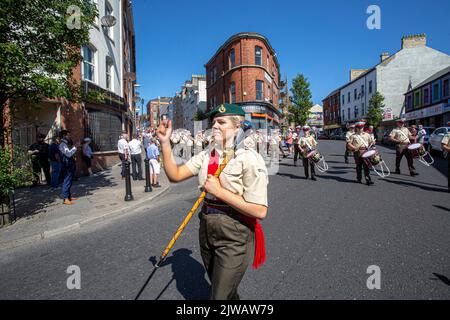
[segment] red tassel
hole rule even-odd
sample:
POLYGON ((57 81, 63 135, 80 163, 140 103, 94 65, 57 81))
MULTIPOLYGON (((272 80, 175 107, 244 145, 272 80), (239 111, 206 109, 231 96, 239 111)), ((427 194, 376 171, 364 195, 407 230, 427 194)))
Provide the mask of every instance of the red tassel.
POLYGON ((253 267, 254 269, 258 269, 265 261, 266 260, 265 245, 264 235, 262 227, 259 222, 255 219, 256 221, 254 230, 255 232, 255 252, 254 256, 253 267))

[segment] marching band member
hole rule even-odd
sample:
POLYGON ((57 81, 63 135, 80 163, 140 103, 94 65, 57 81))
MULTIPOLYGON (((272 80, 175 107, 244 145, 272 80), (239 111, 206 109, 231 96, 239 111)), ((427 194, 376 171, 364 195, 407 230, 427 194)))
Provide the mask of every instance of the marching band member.
POLYGON ((198 131, 195 137, 194 142, 194 155, 198 154, 199 153, 203 150, 204 140, 203 130, 199 130, 201 131, 198 131))
POLYGON ((406 157, 411 177, 419 174, 414 171, 413 159, 411 154, 408 149, 408 145, 410 144, 410 139, 412 137, 408 129, 404 125, 406 119, 403 118, 396 121, 397 128, 393 129, 389 137, 396 145, 396 169, 395 173, 400 175, 400 165, 402 157, 404 156, 406 157))
POLYGON ((256 151, 245 147, 238 150, 217 179, 214 174, 225 157, 225 151, 233 147, 234 140, 241 127, 245 113, 241 106, 230 104, 221 104, 208 113, 213 123, 213 133, 216 147, 201 152, 190 159, 186 164, 177 166, 172 154, 169 141, 172 128, 170 120, 166 129, 164 124, 160 125, 157 134, 161 142, 163 156, 165 161, 165 170, 169 179, 174 182, 182 181, 198 174, 199 184, 208 192, 200 215, 199 241, 202 259, 211 283, 210 292, 210 299, 239 299, 238 288, 254 252, 253 268, 256 268, 265 261, 264 236, 258 220, 262 220, 266 217, 268 205, 267 198, 268 175, 263 158, 256 151))
POLYGON ((362 184, 362 169, 364 169, 364 174, 367 186, 374 184, 371 179, 368 165, 364 162, 362 156, 363 152, 369 149, 375 142, 368 133, 363 131, 365 124, 364 122, 357 122, 355 125, 356 131, 350 138, 349 142, 347 144, 349 149, 354 152, 354 157, 356 165, 357 182, 362 184))
MULTIPOLYGON (((441 141, 442 149, 448 152, 447 158, 448 164, 448 191, 450 194, 450 132, 448 132, 441 141)), ((450 127, 450 120, 448 123, 447 121, 447 126, 450 127)))
POLYGON ((355 125, 351 125, 349 129, 346 134, 345 138, 346 142, 346 148, 344 157, 346 165, 347 164, 349 163, 348 158, 350 152, 351 152, 348 148, 348 142, 350 141, 350 137, 355 133, 355 125))
POLYGON ((302 154, 302 160, 306 179, 310 178, 309 177, 309 166, 311 169, 311 180, 316 181, 315 172, 315 167, 313 162, 311 161, 306 157, 307 153, 313 150, 317 147, 317 142, 314 137, 314 136, 311 135, 309 126, 305 125, 302 129, 304 133, 304 134, 299 140, 299 147, 302 154))

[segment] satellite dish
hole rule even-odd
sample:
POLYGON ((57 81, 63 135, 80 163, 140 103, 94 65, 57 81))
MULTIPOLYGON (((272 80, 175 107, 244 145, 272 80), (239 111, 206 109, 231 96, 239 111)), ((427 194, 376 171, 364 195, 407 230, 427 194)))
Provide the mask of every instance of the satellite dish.
POLYGON ((101 22, 102 26, 109 27, 111 27, 115 25, 116 23, 116 18, 114 16, 110 15, 106 15, 101 18, 101 22))

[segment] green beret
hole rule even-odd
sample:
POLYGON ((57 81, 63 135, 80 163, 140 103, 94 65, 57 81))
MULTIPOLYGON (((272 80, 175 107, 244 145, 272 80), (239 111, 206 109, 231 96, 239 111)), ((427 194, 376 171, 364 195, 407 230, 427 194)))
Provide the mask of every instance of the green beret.
POLYGON ((232 115, 245 116, 245 112, 242 108, 241 106, 234 104, 229 104, 226 103, 219 105, 208 113, 208 118, 213 119, 218 116, 230 116, 232 115))

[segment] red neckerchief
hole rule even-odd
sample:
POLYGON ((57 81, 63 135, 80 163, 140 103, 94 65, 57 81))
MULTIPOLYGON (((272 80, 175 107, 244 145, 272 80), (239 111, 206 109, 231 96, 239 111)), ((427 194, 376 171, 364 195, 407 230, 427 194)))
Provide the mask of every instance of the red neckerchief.
MULTIPOLYGON (((265 246, 264 233, 262 227, 259 222, 258 219, 240 214, 239 219, 245 224, 251 228, 255 235, 255 249, 253 263, 253 268, 256 269, 260 267, 264 263, 266 259, 265 246)), ((207 172, 213 175, 217 172, 219 165, 219 156, 217 151, 214 148, 211 153, 207 172)))

